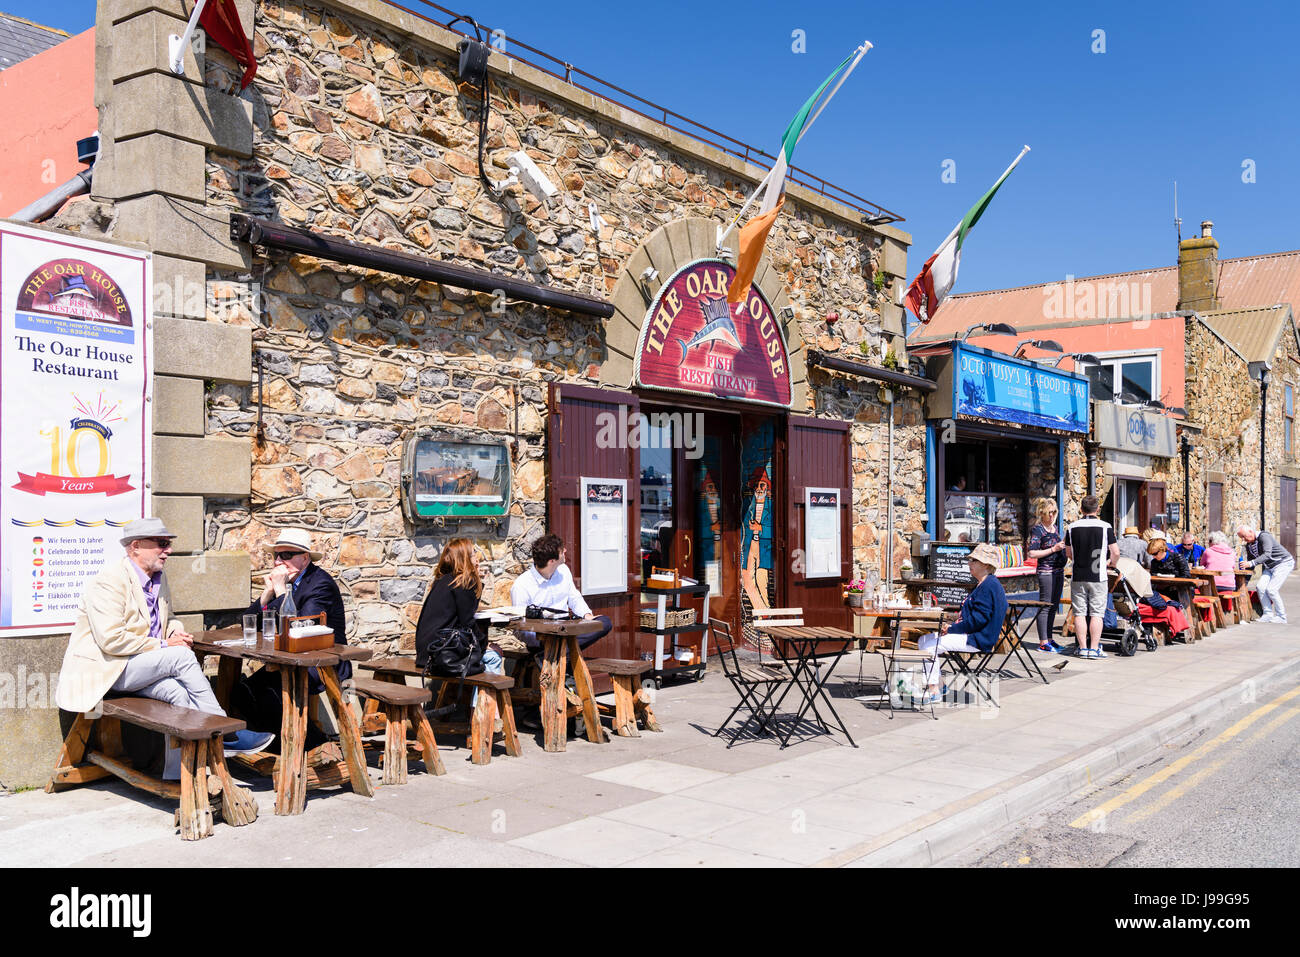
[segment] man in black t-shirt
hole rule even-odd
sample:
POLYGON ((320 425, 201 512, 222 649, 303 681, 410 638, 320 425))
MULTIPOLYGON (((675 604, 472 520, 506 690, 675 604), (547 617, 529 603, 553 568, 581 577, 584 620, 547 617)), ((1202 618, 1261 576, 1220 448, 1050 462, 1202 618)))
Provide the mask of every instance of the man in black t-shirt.
POLYGON ((1066 554, 1072 563, 1071 600, 1079 646, 1078 656, 1087 660, 1106 657, 1099 646, 1108 593, 1107 567, 1114 565, 1119 556, 1119 550, 1112 527, 1098 518, 1099 499, 1089 494, 1081 502, 1082 518, 1069 526, 1065 534, 1066 554))

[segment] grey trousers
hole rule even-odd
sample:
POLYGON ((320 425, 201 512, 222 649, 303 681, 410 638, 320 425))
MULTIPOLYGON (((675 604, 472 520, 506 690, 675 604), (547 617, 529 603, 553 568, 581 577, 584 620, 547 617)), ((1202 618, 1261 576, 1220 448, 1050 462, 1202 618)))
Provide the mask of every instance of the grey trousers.
MULTIPOLYGON (((184 646, 169 646, 129 657, 125 668, 110 690, 118 692, 132 692, 180 707, 193 709, 216 715, 225 715, 192 650, 184 646)), ((180 751, 168 744, 163 779, 179 779, 180 765, 180 751)))

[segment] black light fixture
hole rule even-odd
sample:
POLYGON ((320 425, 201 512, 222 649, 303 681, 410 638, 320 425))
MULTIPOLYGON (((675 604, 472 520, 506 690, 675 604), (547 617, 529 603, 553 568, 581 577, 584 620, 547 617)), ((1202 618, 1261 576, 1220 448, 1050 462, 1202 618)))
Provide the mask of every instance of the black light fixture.
POLYGON ((1046 339, 1027 339, 1019 342, 1013 355, 1013 359, 1021 356, 1024 350, 1029 347, 1033 347, 1042 350, 1060 353, 1064 351, 1062 346, 1054 340, 1046 339))
POLYGON ((1142 402, 1142 405, 1146 408, 1158 411, 1165 411, 1166 407, 1163 403, 1155 399, 1149 399, 1142 402))
POLYGON ((960 341, 964 343, 969 336, 976 330, 984 330, 985 334, 998 335, 1018 336, 1018 331, 1012 326, 1005 323, 981 323, 970 326, 963 334, 960 341))
POLYGON ((1054 362, 1054 367, 1059 367, 1060 363, 1066 359, 1071 359, 1077 362, 1081 361, 1092 365, 1096 365, 1100 364, 1100 360, 1097 356, 1087 353, 1069 353, 1061 356, 1054 362))

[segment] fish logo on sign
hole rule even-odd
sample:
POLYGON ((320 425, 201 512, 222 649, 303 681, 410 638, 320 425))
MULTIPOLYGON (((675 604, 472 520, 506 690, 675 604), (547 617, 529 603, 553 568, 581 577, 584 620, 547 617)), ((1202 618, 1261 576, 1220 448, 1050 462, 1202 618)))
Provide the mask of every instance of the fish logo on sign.
POLYGON ((702 301, 702 310, 707 323, 688 340, 677 340, 682 353, 679 365, 684 363, 690 350, 707 345, 711 353, 718 343, 726 344, 739 352, 741 348, 736 327, 725 298, 715 298, 702 301))

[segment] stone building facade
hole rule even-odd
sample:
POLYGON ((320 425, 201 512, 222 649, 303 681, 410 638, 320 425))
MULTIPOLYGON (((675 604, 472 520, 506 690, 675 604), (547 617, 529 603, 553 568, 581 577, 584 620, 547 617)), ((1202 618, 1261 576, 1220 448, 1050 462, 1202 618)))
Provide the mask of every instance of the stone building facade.
MULTIPOLYGON (((457 35, 379 0, 237 3, 258 58, 257 80, 241 94, 235 61, 214 45, 187 51, 183 77, 167 67, 167 36, 181 31, 190 6, 180 0, 98 0, 95 95, 103 141, 91 196, 66 207, 51 225, 152 249, 155 264, 154 509, 179 536, 169 574, 177 608, 191 630, 226 621, 250 599, 250 572, 270 563, 264 546, 282 526, 307 526, 344 591, 351 639, 386 649, 408 646, 434 562, 447 538, 469 533, 489 555, 486 600, 501 603, 547 519, 546 390, 554 381, 601 386, 620 365, 607 321, 300 255, 265 254, 231 238, 231 214, 252 216, 603 298, 615 297, 621 274, 665 224, 696 219, 724 225, 765 171, 495 51, 490 57, 490 107, 483 158, 490 179, 504 180, 510 153, 524 149, 560 191, 546 206, 518 187, 495 201, 478 178, 478 89, 457 82, 457 35), (402 513, 399 486, 403 440, 433 430, 515 439, 512 513, 502 525, 414 526, 402 513)), ((799 384, 794 412, 852 422, 852 555, 855 575, 883 562, 887 412, 877 381, 806 366, 804 348, 877 366, 890 349, 906 365, 900 293, 910 236, 888 225, 865 227, 860 212, 792 183, 759 272, 760 286, 778 309, 799 384)), ((896 561, 905 555, 904 536, 924 523, 923 424, 916 394, 895 388, 895 485, 896 561)), ((22 652, 56 672, 62 645, 22 652)))

